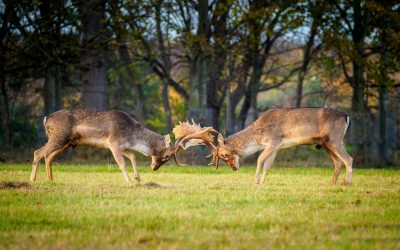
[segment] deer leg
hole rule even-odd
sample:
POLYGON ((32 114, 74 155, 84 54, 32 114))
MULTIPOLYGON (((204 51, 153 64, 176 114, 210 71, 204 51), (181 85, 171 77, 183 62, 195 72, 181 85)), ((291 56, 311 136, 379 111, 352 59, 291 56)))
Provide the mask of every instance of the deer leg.
POLYGON ((36 179, 36 177, 38 165, 40 161, 45 155, 44 152, 45 154, 47 144, 42 147, 34 152, 34 159, 32 165, 32 170, 30 178, 30 179, 33 183, 36 179))
POLYGON ((326 149, 331 160, 333 161, 334 165, 334 173, 332 179, 332 183, 334 186, 337 182, 338 177, 342 167, 342 163, 340 159, 331 151, 328 149, 326 149))
POLYGON ((140 178, 137 167, 136 158, 133 152, 127 151, 123 151, 124 156, 125 156, 129 159, 130 159, 132 166, 134 174, 134 176, 135 180, 139 183, 140 182, 140 178))
POLYGON ((273 162, 277 153, 277 149, 276 151, 273 151, 264 162, 263 169, 263 174, 261 182, 261 184, 265 184, 263 183, 265 182, 268 171, 272 165, 273 162))
POLYGON ((56 156, 60 154, 62 152, 67 148, 68 148, 69 144, 67 144, 62 147, 63 148, 57 149, 49 154, 45 156, 46 171, 48 180, 52 181, 53 180, 52 173, 52 162, 56 156))
POLYGON ((352 166, 353 160, 351 156, 344 150, 342 143, 333 143, 335 144, 331 144, 327 145, 328 149, 332 151, 344 164, 346 167, 346 173, 345 180, 345 184, 351 184, 352 182, 352 166))
POLYGON ((264 164, 265 161, 269 156, 275 149, 275 147, 270 146, 264 149, 264 150, 259 156, 257 160, 257 167, 255 177, 255 184, 259 184, 260 175, 261 169, 264 164))
POLYGON ((110 144, 110 149, 119 167, 122 172, 127 183, 131 183, 128 173, 126 169, 126 165, 124 160, 123 158, 123 154, 118 144, 110 144))

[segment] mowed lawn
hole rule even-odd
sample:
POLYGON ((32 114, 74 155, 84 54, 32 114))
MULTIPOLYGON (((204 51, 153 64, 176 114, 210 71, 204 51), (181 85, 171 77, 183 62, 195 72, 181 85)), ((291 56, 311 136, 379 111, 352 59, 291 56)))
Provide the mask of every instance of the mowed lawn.
MULTIPOLYGON (((400 249, 400 171, 395 169, 353 169, 353 186, 330 185, 332 167, 311 168, 299 167, 291 168, 273 167, 263 187, 253 185, 254 167, 243 167, 235 173, 223 165, 216 172, 207 167, 187 167, 163 166, 156 173, 144 166, 139 168, 143 185, 127 187, 122 174, 115 165, 80 166, 56 163, 53 168, 54 183, 46 181, 44 164, 39 165, 38 181, 32 185, 22 182, 28 182, 31 168, 27 165, 0 165, 0 248, 5 249, 264 249, 272 248, 299 249, 400 249)), ((345 177, 342 171, 339 182, 345 177)))

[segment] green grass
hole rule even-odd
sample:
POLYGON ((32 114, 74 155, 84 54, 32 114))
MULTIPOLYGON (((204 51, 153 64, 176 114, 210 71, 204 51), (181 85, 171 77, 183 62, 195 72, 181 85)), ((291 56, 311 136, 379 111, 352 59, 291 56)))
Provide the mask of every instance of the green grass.
POLYGON ((43 163, 39 168, 38 181, 31 186, 14 187, 4 187, 5 182, 27 182, 30 174, 30 165, 0 165, 0 183, 4 184, 0 191, 0 248, 7 249, 118 249, 265 249, 269 248, 304 249, 400 249, 400 171, 395 169, 353 169, 353 186, 330 185, 332 167, 316 168, 285 168, 273 167, 264 186, 258 187, 253 184, 254 167, 245 167, 235 172, 222 165, 218 172, 206 167, 183 167, 167 166, 154 173, 149 167, 139 167, 143 183, 154 182, 160 184, 162 188, 145 185, 129 187, 125 184, 122 174, 114 165, 78 166, 57 163, 54 167, 54 182, 45 181, 45 170, 43 163))

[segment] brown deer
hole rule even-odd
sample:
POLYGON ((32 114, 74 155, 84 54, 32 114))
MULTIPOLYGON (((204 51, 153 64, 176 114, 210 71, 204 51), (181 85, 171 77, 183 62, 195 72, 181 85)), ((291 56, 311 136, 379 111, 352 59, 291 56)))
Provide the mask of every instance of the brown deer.
POLYGON ((35 151, 31 176, 31 181, 35 181, 39 161, 44 157, 46 165, 47 178, 52 181, 52 162, 54 158, 70 146, 80 145, 84 145, 110 149, 127 182, 130 183, 130 179, 128 174, 123 156, 127 157, 131 161, 135 180, 140 183, 140 177, 137 168, 136 159, 134 153, 136 151, 152 158, 151 168, 155 171, 172 157, 174 157, 175 162, 180 165, 176 158, 175 154, 177 151, 171 141, 169 134, 165 136, 160 135, 146 128, 124 112, 114 110, 110 111, 94 111, 82 109, 75 110, 62 110, 55 112, 44 118, 44 125, 48 141, 43 147, 35 151))
POLYGON ((178 143, 183 144, 185 140, 193 138, 202 139, 204 144, 209 147, 214 157, 212 163, 216 160, 216 168, 218 168, 218 161, 220 157, 224 161, 234 170, 239 169, 239 157, 243 157, 251 155, 262 150, 257 161, 257 168, 255 176, 255 183, 260 184, 260 178, 261 168, 263 168, 263 173, 261 183, 264 183, 269 169, 270 168, 279 149, 292 147, 297 145, 316 144, 318 148, 324 147, 335 166, 332 182, 335 185, 343 163, 346 167, 345 184, 351 184, 352 180, 352 158, 345 150, 343 146, 343 139, 350 122, 349 118, 346 114, 330 108, 272 108, 264 113, 253 123, 243 130, 224 139, 220 133, 218 136, 218 146, 215 146, 209 136, 204 135, 196 137, 187 136, 178 143))

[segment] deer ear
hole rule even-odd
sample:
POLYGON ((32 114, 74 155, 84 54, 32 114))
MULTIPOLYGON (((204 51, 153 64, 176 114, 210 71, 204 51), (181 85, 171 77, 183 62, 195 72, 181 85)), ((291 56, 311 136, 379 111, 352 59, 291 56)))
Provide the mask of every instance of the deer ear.
POLYGON ((219 145, 224 145, 225 143, 224 144, 224 139, 221 133, 219 133, 218 136, 218 141, 219 145))
POLYGON ((165 144, 168 149, 171 145, 171 142, 170 135, 168 134, 166 135, 165 136, 165 144))

